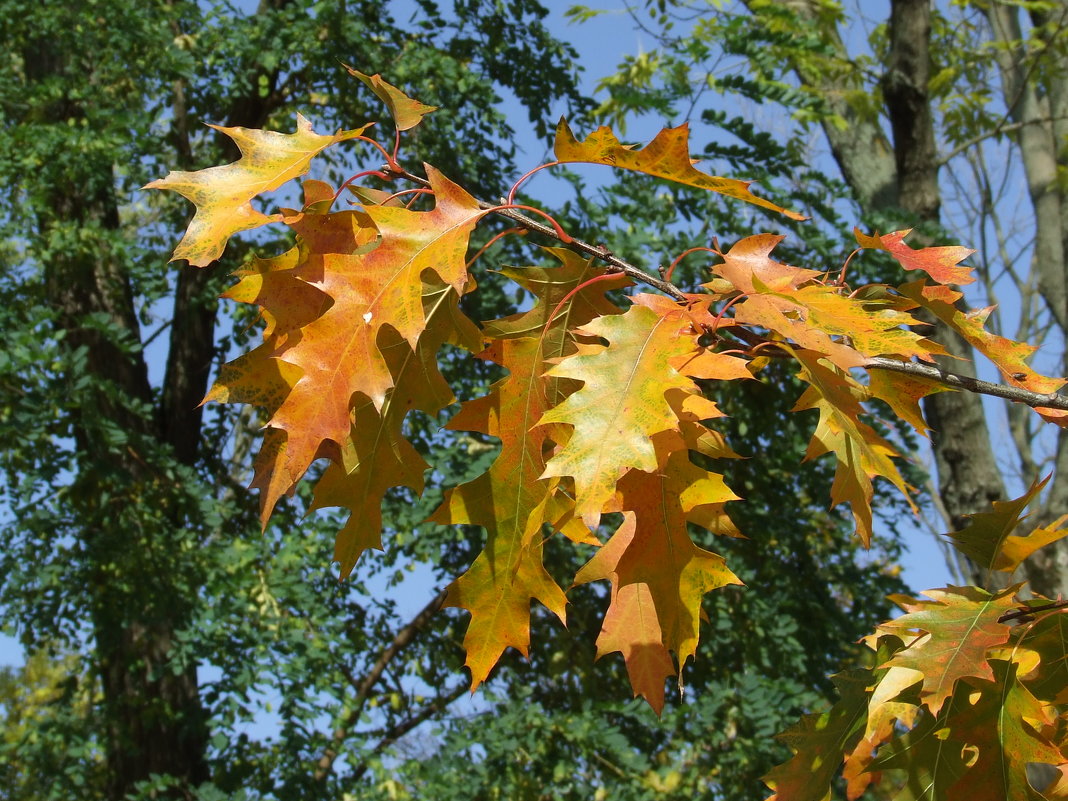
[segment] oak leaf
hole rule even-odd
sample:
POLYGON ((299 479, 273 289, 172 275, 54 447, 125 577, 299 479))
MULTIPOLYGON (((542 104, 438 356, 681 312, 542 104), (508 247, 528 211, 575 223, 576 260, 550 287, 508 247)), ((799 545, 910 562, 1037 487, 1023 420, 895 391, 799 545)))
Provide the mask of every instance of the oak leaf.
POLYGON ((806 453, 806 461, 829 452, 835 455, 837 462, 831 493, 833 504, 849 502, 856 523, 858 535, 866 546, 872 537, 872 479, 878 475, 891 482, 911 504, 908 488, 891 458, 897 455, 895 450, 869 426, 862 421, 863 410, 859 401, 865 397, 864 388, 845 371, 822 364, 817 354, 802 350, 793 351, 801 367, 800 378, 809 385, 792 410, 819 409, 820 418, 806 453))
POLYGON ((853 670, 831 677, 841 697, 831 709, 821 714, 807 714, 796 724, 777 737, 796 753, 790 760, 774 768, 762 780, 775 792, 766 801, 828 801, 830 797, 830 785, 842 764, 845 754, 851 752, 864 731, 867 712, 867 682, 870 675, 867 670, 853 670))
POLYGON ((485 333, 496 338, 480 357, 508 369, 508 376, 495 384, 485 397, 466 402, 450 422, 449 429, 478 431, 501 439, 501 451, 486 473, 447 492, 444 501, 431 519, 441 523, 481 525, 487 532, 486 546, 472 567, 450 586, 445 604, 466 608, 472 615, 464 641, 473 687, 483 682, 507 645, 526 653, 529 643, 530 602, 533 597, 549 607, 563 622, 566 598, 541 565, 543 526, 547 524, 589 542, 589 531, 579 523, 580 531, 573 531, 573 504, 555 492, 560 479, 543 478, 551 429, 536 423, 566 395, 561 385, 569 381, 546 374, 547 362, 574 353, 578 347, 569 328, 621 311, 603 296, 608 288, 626 283, 626 279, 582 285, 604 272, 570 251, 549 249, 561 263, 557 268, 508 268, 505 274, 533 293, 538 301, 531 310, 486 324, 485 333))
POLYGON ((166 177, 147 184, 144 188, 173 190, 196 204, 196 212, 171 260, 186 259, 191 265, 204 267, 220 257, 230 236, 238 232, 259 227, 278 218, 266 215, 254 209, 250 202, 254 197, 277 188, 308 170, 312 158, 330 145, 359 136, 367 127, 325 135, 316 134, 308 120, 297 114, 297 132, 288 134, 237 127, 209 126, 232 138, 242 154, 237 162, 193 172, 172 170, 166 177))
POLYGON ((437 109, 437 107, 427 105, 415 100, 394 86, 385 81, 379 74, 367 75, 344 64, 347 71, 366 85, 385 103, 391 114, 398 130, 402 131, 411 129, 420 123, 423 117, 437 109))
POLYGON ((1038 496, 1049 480, 1048 476, 1040 481, 1036 479, 1023 495, 1013 500, 992 502, 993 511, 968 515, 969 523, 964 529, 946 534, 958 549, 980 566, 990 570, 1013 572, 1021 562, 1041 547, 1068 536, 1068 529, 1063 527, 1065 517, 1046 526, 1036 528, 1026 535, 1015 534, 1027 516, 1023 512, 1038 496))
POLYGON ((594 163, 640 172, 686 185, 719 193, 783 214, 792 219, 805 220, 805 216, 785 209, 752 193, 749 189, 751 182, 712 176, 695 168, 689 154, 689 129, 687 125, 663 129, 653 140, 639 151, 623 145, 606 125, 596 129, 582 142, 578 141, 565 120, 561 119, 557 129, 554 148, 556 161, 564 163, 594 163))
MULTIPOLYGON (((334 301, 321 316, 301 329, 299 339, 287 341, 276 357, 301 369, 303 374, 268 424, 287 433, 284 469, 290 475, 301 475, 327 442, 340 447, 350 435, 350 410, 356 393, 364 394, 380 410, 394 381, 377 337, 387 325, 398 333, 415 349, 427 324, 424 309, 424 271, 461 294, 467 283, 465 254, 470 231, 483 213, 473 198, 432 168, 427 169, 438 202, 432 211, 422 212, 399 208, 370 207, 366 209, 382 239, 371 252, 311 254, 297 269, 298 276, 334 301)), ((351 248, 359 249, 354 235, 351 248)))
POLYGON ((946 801, 1045 801, 1045 797, 1028 782, 1027 769, 1028 764, 1060 765, 1066 761, 1066 754, 1050 740, 1055 722, 1047 707, 1039 702, 1016 678, 1017 664, 998 660, 993 662, 992 681, 979 683, 977 689, 948 721, 953 739, 967 744, 971 759, 961 778, 949 788, 946 801))
POLYGON ((628 467, 651 472, 659 467, 651 437, 662 431, 677 430, 688 403, 705 417, 720 415, 712 403, 703 398, 696 383, 673 367, 671 362, 696 350, 696 334, 686 313, 672 303, 668 309, 659 298, 641 306, 642 295, 626 314, 596 319, 580 329, 580 333, 608 340, 608 345, 586 344, 551 370, 548 375, 582 381, 584 386, 542 417, 542 424, 559 423, 574 429, 567 442, 548 463, 544 475, 574 478, 577 513, 594 529, 606 503, 611 499, 617 482, 628 467))
POLYGON ((1010 626, 999 621, 1002 616, 1013 609, 1017 585, 993 595, 975 587, 954 587, 924 592, 930 600, 920 600, 898 595, 892 598, 907 614, 878 626, 879 632, 898 635, 907 645, 887 661, 886 665, 910 668, 923 674, 921 698, 925 706, 937 715, 961 678, 993 680, 993 672, 988 660, 987 651, 1008 643, 1010 626))
POLYGON ((905 270, 919 270, 925 272, 941 284, 967 285, 975 281, 972 268, 958 264, 973 254, 974 250, 957 246, 929 247, 914 249, 903 242, 912 229, 901 230, 880 236, 878 233, 868 236, 855 227, 854 232, 857 241, 862 248, 882 250, 891 254, 905 270))

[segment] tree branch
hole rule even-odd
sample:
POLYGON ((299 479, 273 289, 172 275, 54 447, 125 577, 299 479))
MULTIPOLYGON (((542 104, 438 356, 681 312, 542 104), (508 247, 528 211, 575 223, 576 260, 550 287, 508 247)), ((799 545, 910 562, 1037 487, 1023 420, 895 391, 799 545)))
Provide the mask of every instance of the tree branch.
POLYGON ((905 362, 884 357, 873 357, 868 360, 864 367, 871 369, 882 369, 926 378, 952 388, 965 390, 974 394, 979 394, 1002 398, 1032 407, 1048 408, 1068 411, 1068 397, 1055 393, 1046 394, 1038 393, 1016 387, 984 381, 964 375, 947 371, 939 367, 912 362, 905 362))
MULTIPOLYGON (((1046 408, 1068 411, 1068 396, 1052 393, 1048 394, 1038 393, 1012 386, 985 381, 930 365, 902 361, 885 357, 872 357, 864 366, 869 369, 880 369, 927 378, 949 387, 980 395, 987 395, 1021 403, 1033 408, 1046 408)), ((606 264, 610 270, 624 274, 638 282, 657 289, 679 301, 686 301, 688 296, 674 284, 650 275, 642 269, 618 257, 602 245, 596 246, 575 238, 564 244, 606 264)), ((498 210, 496 205, 479 200, 480 209, 491 210, 529 230, 563 242, 561 236, 552 226, 533 219, 513 209, 498 210)), ((383 165, 380 170, 389 175, 407 180, 424 187, 431 186, 426 179, 404 170, 383 165)))
POLYGON ((455 686, 446 693, 437 697, 413 716, 399 722, 385 731, 382 738, 355 768, 351 775, 351 779, 359 780, 368 769, 370 757, 375 756, 422 723, 442 711, 466 691, 468 685, 464 683, 455 686))
POLYGON ((446 595, 444 590, 436 595, 408 624, 398 631, 390 645, 383 650, 378 659, 357 687, 357 693, 351 708, 333 734, 330 743, 324 751, 317 764, 314 777, 317 782, 324 780, 331 771, 342 743, 348 736, 351 729, 358 721, 370 692, 380 679, 392 660, 410 644, 444 603, 446 595))

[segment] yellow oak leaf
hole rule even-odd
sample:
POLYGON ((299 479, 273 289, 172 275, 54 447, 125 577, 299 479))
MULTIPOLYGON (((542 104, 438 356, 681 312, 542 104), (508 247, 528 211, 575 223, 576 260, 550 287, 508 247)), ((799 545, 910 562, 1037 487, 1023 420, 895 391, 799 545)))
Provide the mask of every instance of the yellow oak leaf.
POLYGON ((395 122, 397 129, 402 131, 411 129, 420 123, 425 115, 435 111, 437 107, 427 105, 413 99, 397 88, 384 80, 379 74, 367 75, 348 66, 344 65, 349 73, 367 85, 387 106, 395 122))
POLYGON ((166 177, 147 184, 145 188, 172 190, 196 204, 196 212, 171 260, 186 259, 191 265, 205 267, 220 257, 230 236, 238 232, 255 228, 277 219, 255 210, 250 202, 256 196, 275 189, 306 172, 313 157, 327 147, 360 135, 367 127, 325 135, 315 133, 310 122, 298 113, 296 133, 288 134, 237 127, 209 126, 232 138, 241 152, 241 158, 232 164, 195 171, 172 171, 166 177))
POLYGON ((859 401, 866 396, 866 390, 845 371, 822 364, 818 354, 800 350, 793 352, 801 367, 800 378, 810 384, 792 410, 819 409, 819 420, 806 454, 806 461, 829 452, 835 455, 837 462, 831 493, 833 504, 849 502, 857 527, 857 532, 866 547, 872 538, 872 479, 877 476, 888 479, 912 505, 906 483, 891 458, 897 454, 890 444, 860 419, 864 412, 859 401))
POLYGON ((803 220, 805 216, 785 209, 752 193, 748 188, 752 182, 713 176, 695 168, 689 153, 689 129, 687 125, 662 130, 652 141, 638 151, 622 144, 608 127, 603 126, 595 130, 582 142, 578 141, 565 120, 561 119, 557 129, 554 147, 556 161, 564 163, 589 163, 606 165, 622 169, 640 172, 686 185, 719 193, 783 214, 792 219, 803 220))

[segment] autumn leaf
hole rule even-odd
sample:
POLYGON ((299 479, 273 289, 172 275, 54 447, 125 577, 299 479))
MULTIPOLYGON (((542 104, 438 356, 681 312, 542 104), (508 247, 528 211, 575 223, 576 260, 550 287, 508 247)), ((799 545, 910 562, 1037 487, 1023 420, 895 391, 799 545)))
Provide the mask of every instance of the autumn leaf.
POLYGON ((958 264, 973 254, 974 250, 957 246, 941 247, 927 247, 916 250, 904 243, 904 239, 913 229, 902 230, 883 235, 865 235, 857 227, 853 230, 857 241, 862 248, 882 250, 891 254, 905 270, 922 270, 941 284, 967 285, 975 281, 972 268, 958 264))
POLYGON ((419 124, 424 116, 436 110, 437 107, 426 105, 415 100, 384 80, 379 74, 367 75, 352 68, 347 65, 343 65, 350 74, 357 78, 370 88, 386 105, 395 122, 397 129, 401 131, 409 130, 419 124))
MULTIPOLYGON (((947 715, 935 716, 925 712, 913 728, 881 747, 878 754, 868 765, 868 771, 900 770, 905 772, 904 782, 893 797, 893 801, 944 801, 949 787, 960 779, 966 767, 962 751, 963 744, 950 738, 951 733, 946 724, 947 715)), ((944 706, 945 712, 954 712, 964 705, 963 697, 967 695, 968 688, 962 685, 958 691, 944 706)))
POLYGON ((622 144, 608 127, 603 126, 594 131, 582 143, 577 140, 565 119, 561 119, 557 129, 554 147, 556 161, 564 163, 594 163, 640 172, 686 185, 719 193, 783 214, 792 219, 805 220, 805 216, 785 209, 753 194, 749 189, 751 182, 713 176, 695 169, 689 153, 689 130, 687 125, 664 129, 644 148, 636 150, 622 144))
POLYGON ((230 236, 238 232, 255 228, 277 219, 255 210, 249 202, 256 196, 275 189, 306 172, 313 157, 330 145, 359 136, 368 127, 325 135, 315 134, 310 122, 298 113, 296 133, 288 134, 235 127, 210 126, 232 138, 242 154, 237 162, 194 172, 172 171, 166 177, 147 184, 145 189, 165 189, 177 192, 196 205, 196 214, 170 260, 186 259, 191 265, 204 267, 220 257, 230 236))
MULTIPOLYGON (((370 207, 366 210, 382 236, 379 245, 368 253, 329 253, 308 257, 297 269, 298 276, 334 301, 322 315, 302 328, 298 340, 286 343, 276 357, 302 370, 301 377, 268 424, 287 433, 284 470, 290 475, 301 475, 326 442, 341 446, 350 434, 350 411, 355 393, 361 393, 380 409, 394 382, 377 337, 386 325, 398 332, 414 350, 425 327, 423 271, 430 271, 440 283, 462 294, 467 282, 465 255, 469 233, 483 213, 472 197, 431 168, 428 173, 437 199, 436 207, 427 213, 400 208, 370 207)), ((359 247, 354 233, 351 248, 359 247)))
POLYGON ((1065 518, 1060 519, 1049 526, 1036 528, 1027 535, 1019 535, 1015 533, 1026 517, 1023 512, 1038 496, 1049 480, 1048 476, 1041 480, 1036 479, 1028 490, 1020 497, 1009 501, 996 501, 992 503, 993 511, 968 515, 969 523, 964 529, 946 534, 957 548, 981 567, 1011 573, 1028 557, 1038 549, 1068 535, 1068 529, 1062 528, 1065 518))
POLYGON ((1007 382, 1036 393, 1055 393, 1066 383, 1063 378, 1046 377, 1035 372, 1026 362, 1038 348, 1027 344, 1014 341, 986 331, 985 324, 994 307, 967 312, 960 310, 956 304, 963 298, 960 293, 946 286, 930 285, 922 280, 903 285, 898 289, 901 293, 927 309, 937 318, 959 333, 974 347, 998 367, 1007 382))
POLYGON ((406 486, 418 494, 423 491, 423 472, 430 467, 404 435, 402 427, 407 413, 413 409, 434 415, 456 399, 438 369, 438 353, 446 342, 476 352, 482 343, 479 331, 459 309, 457 294, 450 286, 424 285, 424 312, 429 326, 414 351, 393 329, 384 329, 377 340, 394 383, 380 409, 363 396, 355 403, 352 413, 352 434, 339 450, 339 460, 331 463, 316 484, 311 510, 329 507, 347 508, 350 512, 348 520, 336 537, 334 558, 339 564, 342 579, 348 575, 363 552, 371 548, 380 549, 382 528, 381 505, 387 492, 394 487, 406 486))
POLYGON ((650 472, 658 467, 651 436, 659 432, 678 428, 684 405, 692 398, 707 416, 718 415, 713 404, 703 399, 695 382, 671 366, 672 360, 694 352, 696 335, 684 310, 672 303, 649 301, 656 309, 640 304, 640 299, 623 315, 599 318, 581 328, 579 333, 608 339, 608 346, 586 343, 547 374, 582 381, 584 386, 542 417, 542 424, 561 423, 574 429, 565 446, 548 462, 544 476, 572 477, 575 482, 577 512, 593 529, 623 472, 630 467, 650 472))
POLYGON ((712 265, 712 272, 728 281, 744 295, 733 307, 735 321, 768 329, 806 349, 822 354, 844 370, 863 366, 869 357, 884 355, 907 360, 914 357, 929 361, 944 349, 907 328, 920 322, 901 309, 902 300, 889 297, 865 297, 846 294, 839 286, 823 284, 815 280, 819 273, 794 267, 774 260, 770 253, 783 237, 762 234, 744 238, 723 254, 723 262, 712 265))
POLYGON ((1017 585, 993 595, 975 587, 954 587, 924 592, 932 600, 919 600, 903 596, 892 598, 907 614, 878 626, 879 632, 897 635, 906 643, 906 647, 894 655, 885 665, 915 669, 923 675, 921 699, 933 714, 938 714, 944 702, 951 696, 958 681, 965 678, 993 680, 993 672, 987 658, 987 650, 1006 644, 1011 628, 998 620, 1013 608, 1017 585))
POLYGON ((920 376, 904 375, 874 368, 868 374, 868 389, 872 397, 882 401, 902 420, 910 424, 917 433, 927 437, 929 429, 923 417, 919 402, 923 397, 940 392, 954 391, 952 388, 933 380, 920 376))
POLYGON ((571 520, 573 504, 562 504, 554 492, 560 480, 543 478, 550 429, 537 425, 540 418, 563 398, 562 379, 546 375, 547 362, 572 353, 578 348, 569 328, 620 311, 603 296, 611 284, 618 286, 626 280, 580 286, 604 272, 570 251, 549 249, 561 263, 557 268, 509 268, 504 273, 534 294, 538 301, 531 310, 489 323, 485 333, 497 337, 480 356, 509 370, 506 378, 496 383, 485 397, 466 402, 450 423, 450 430, 476 430, 501 439, 501 452, 486 473, 449 491, 431 520, 448 524, 475 524, 486 528, 487 544, 473 566, 450 586, 445 604, 468 609, 472 616, 464 641, 473 688, 484 681, 506 647, 511 646, 526 654, 529 642, 530 600, 535 597, 564 621, 565 597, 541 565, 543 526, 563 527, 571 520))
POLYGON ((792 410, 818 409, 820 417, 805 457, 811 459, 829 452, 834 454, 837 461, 831 495, 833 504, 849 503, 857 526, 857 533, 867 546, 872 536, 872 479, 879 475, 891 482, 911 504, 908 488, 891 458, 897 455, 894 449, 870 427, 861 420, 863 410, 859 402, 864 396, 864 389, 846 372, 824 366, 816 355, 799 349, 794 354, 801 366, 800 378, 810 384, 792 410))
MULTIPOLYGON (((923 676, 916 671, 899 665, 874 669, 868 686, 867 715, 863 735, 846 756, 842 774, 847 783, 847 798, 852 801, 860 796, 878 774, 870 768, 877 750, 901 728, 911 729, 920 713, 917 686, 923 676)), ((876 666, 882 663, 903 646, 898 637, 884 636, 879 638, 875 658, 876 666)))
POLYGON ((853 670, 832 677, 840 698, 826 713, 805 715, 798 723, 777 737, 796 753, 789 761, 775 768, 762 779, 775 792, 766 801, 830 801, 830 784, 841 767, 845 754, 851 751, 863 733, 867 714, 867 682, 870 675, 867 670, 853 670))
MULTIPOLYGON (((1028 651, 1036 656, 1036 664, 1030 671, 1021 668, 1021 679, 1031 693, 1045 703, 1063 706, 1068 703, 1068 608, 1056 608, 1042 612, 1037 612, 1034 620, 1016 629, 1013 634, 1019 633, 1013 646, 1015 651, 1028 651)), ((1030 602, 1036 605, 1044 605, 1044 599, 1036 598, 1030 602)))
POLYGON ((619 560, 634 540, 636 525, 635 515, 628 513, 612 537, 576 575, 575 585, 601 580, 611 580, 610 602, 596 642, 598 659, 611 652, 622 652, 634 694, 642 696, 658 715, 662 712, 665 696, 665 678, 676 674, 675 665, 665 644, 650 586, 642 581, 621 585, 616 570, 619 560))
MULTIPOLYGON (((669 446, 662 448, 662 467, 653 473, 631 469, 618 483, 621 509, 634 513, 636 524, 635 536, 614 567, 621 584, 642 583, 649 587, 666 646, 678 656, 680 667, 695 654, 698 638, 700 601, 707 592, 731 584, 741 584, 740 580, 728 569, 722 557, 697 547, 688 536, 686 522, 701 520, 700 511, 691 517, 690 513, 710 504, 721 505, 739 498, 725 484, 723 476, 693 465, 686 449, 669 446)), ((657 445, 672 438, 670 434, 658 437, 657 445)))
POLYGON ((952 739, 966 743, 974 758, 960 779, 949 788, 946 801, 1044 801, 1044 796, 1029 783, 1027 775, 1028 764, 1061 765, 1065 760, 1065 753, 1049 739, 1054 723, 1049 711, 1016 678, 1017 664, 998 660, 993 662, 992 680, 978 685, 978 689, 949 721, 952 739))

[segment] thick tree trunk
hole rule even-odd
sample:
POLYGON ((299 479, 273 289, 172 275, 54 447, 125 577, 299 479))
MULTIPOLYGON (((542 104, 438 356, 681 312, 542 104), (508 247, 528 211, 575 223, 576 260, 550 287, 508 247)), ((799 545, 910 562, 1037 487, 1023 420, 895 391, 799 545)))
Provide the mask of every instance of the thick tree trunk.
MULTIPOLYGON (((174 775, 186 789, 209 778, 205 758, 207 737, 194 664, 176 673, 169 663, 174 635, 189 622, 189 603, 177 600, 180 590, 171 571, 146 555, 145 536, 167 537, 167 530, 145 531, 119 523, 133 511, 149 519, 181 526, 177 510, 139 508, 139 504, 151 505, 162 495, 151 488, 161 480, 148 454, 159 433, 148 413, 152 399, 146 366, 136 346, 141 342, 129 280, 105 252, 82 258, 56 258, 45 267, 51 296, 59 312, 57 322, 71 354, 85 352, 84 371, 70 377, 71 382, 84 381, 91 389, 79 392, 74 415, 74 436, 86 467, 75 481, 78 512, 84 520, 83 541, 96 567, 89 591, 107 732, 108 797, 120 799, 153 774, 174 775), (102 435, 109 424, 125 434, 125 441, 119 448, 102 435), (106 333, 97 324, 102 318, 109 322, 106 333)), ((116 230, 119 216, 109 192, 89 198, 71 192, 56 201, 48 228, 75 222, 84 229, 116 230)))
MULTIPOLYGON (((71 386, 71 424, 82 467, 69 494, 75 512, 83 522, 82 539, 95 570, 87 587, 106 726, 107 794, 119 800, 155 773, 178 778, 177 797, 188 797, 193 786, 209 779, 206 760, 207 734, 194 663, 175 671, 170 657, 176 633, 190 623, 191 602, 180 600, 179 578, 164 560, 148 556, 145 537, 168 538, 168 528, 185 524, 180 511, 163 490, 165 475, 154 463, 162 443, 172 442, 183 464, 194 464, 200 421, 184 418, 178 427, 160 425, 152 412, 153 394, 143 356, 133 291, 121 257, 110 250, 109 237, 120 228, 112 164, 104 158, 77 163, 65 186, 56 186, 48 209, 39 213, 41 239, 77 234, 77 246, 59 247, 44 265, 46 284, 56 315, 56 326, 73 368, 66 378, 71 386)), ((38 42, 26 58, 28 80, 48 80, 65 73, 64 54, 55 52, 49 42, 38 42)), ((43 112, 55 126, 84 116, 78 101, 62 98, 43 112)), ((201 375, 177 379, 168 394, 183 399, 204 391, 201 375)))

